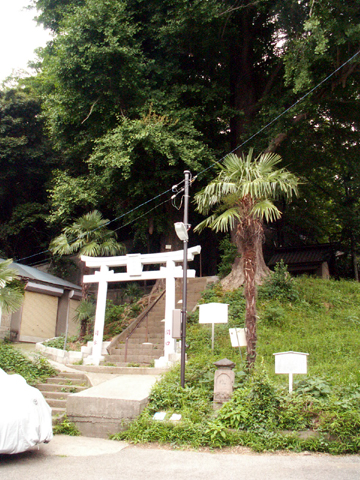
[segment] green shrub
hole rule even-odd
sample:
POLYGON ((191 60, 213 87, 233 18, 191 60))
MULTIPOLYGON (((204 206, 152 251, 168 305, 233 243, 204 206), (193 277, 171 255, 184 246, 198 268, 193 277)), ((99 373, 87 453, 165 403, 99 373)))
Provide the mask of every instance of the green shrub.
POLYGON ((284 308, 278 305, 269 305, 262 314, 260 318, 262 322, 267 325, 272 326, 278 326, 278 327, 282 326, 285 322, 286 316, 286 312, 284 308))
MULTIPOLYGON (((44 342, 43 343, 44 346, 49 347, 55 348, 63 350, 64 349, 65 341, 65 337, 66 336, 62 335, 61 336, 48 340, 44 342)), ((71 348, 70 344, 75 343, 77 342, 78 338, 77 336, 69 336, 71 337, 67 337, 67 341, 65 350, 68 351, 76 349, 76 350, 80 350, 80 345, 79 343, 78 347, 71 348)))
POLYGON ((295 281, 288 272, 287 267, 281 259, 280 263, 277 263, 275 267, 273 272, 266 277, 262 285, 259 289, 259 298, 267 298, 281 300, 295 301, 299 300, 299 294, 296 285, 295 281))
POLYGON ((229 236, 227 235, 220 241, 219 245, 219 249, 221 253, 220 256, 220 262, 218 266, 218 274, 220 278, 224 278, 231 273, 231 269, 235 259, 238 255, 237 247, 231 241, 229 236))
POLYGON ((56 434, 61 434, 71 436, 80 436, 81 434, 75 424, 69 421, 67 416, 65 414, 61 422, 53 426, 53 432, 56 436, 56 434))
POLYGON ((0 341, 0 367, 6 372, 10 374, 18 374, 24 377, 27 382, 32 385, 39 383, 48 377, 56 375, 56 371, 47 360, 39 356, 35 357, 34 361, 29 360, 27 357, 17 350, 10 344, 6 343, 0 341))

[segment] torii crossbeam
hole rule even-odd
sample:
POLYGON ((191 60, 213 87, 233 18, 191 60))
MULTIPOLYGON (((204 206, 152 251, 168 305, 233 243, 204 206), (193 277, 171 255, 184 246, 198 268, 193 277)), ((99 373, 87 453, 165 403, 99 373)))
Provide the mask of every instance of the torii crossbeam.
MULTIPOLYGON (((175 307, 175 278, 183 278, 183 268, 174 264, 183 261, 184 250, 160 253, 154 254, 131 254, 123 256, 107 257, 95 257, 81 256, 81 260, 85 262, 86 266, 92 268, 101 268, 92 275, 85 275, 83 279, 83 283, 98 283, 98 290, 95 320, 93 349, 90 361, 95 365, 99 365, 102 347, 106 305, 108 283, 129 281, 146 280, 166 279, 166 290, 164 352, 163 362, 167 364, 170 354, 175 353, 175 341, 172 337, 172 312, 175 307), (143 265, 147 265, 164 264, 165 262, 166 267, 160 267, 161 270, 143 271, 143 265), (109 267, 122 267, 126 266, 126 273, 116 273, 109 267)), ((201 250, 201 245, 188 249, 187 256, 188 261, 192 261, 195 255, 200 254, 201 250)), ((195 278, 195 270, 188 270, 187 274, 188 278, 195 278)))

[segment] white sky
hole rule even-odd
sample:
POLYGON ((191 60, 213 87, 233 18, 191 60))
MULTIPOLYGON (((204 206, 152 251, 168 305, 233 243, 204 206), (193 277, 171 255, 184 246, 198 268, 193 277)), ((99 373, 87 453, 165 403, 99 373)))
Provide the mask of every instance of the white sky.
POLYGON ((24 10, 24 7, 28 6, 31 0, 0 0, 0 83, 15 71, 22 69, 31 72, 26 63, 36 58, 34 51, 37 47, 45 46, 47 41, 51 38, 50 33, 46 31, 33 20, 37 13, 36 9, 28 10, 24 10))

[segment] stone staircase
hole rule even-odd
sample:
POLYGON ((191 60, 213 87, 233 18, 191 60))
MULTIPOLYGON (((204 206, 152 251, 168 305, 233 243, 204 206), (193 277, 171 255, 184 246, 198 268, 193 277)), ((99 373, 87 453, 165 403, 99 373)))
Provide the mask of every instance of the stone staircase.
MULTIPOLYGON (((123 367, 132 366, 150 365, 154 360, 159 358, 164 355, 164 329, 165 301, 165 295, 163 295, 151 309, 145 319, 136 327, 137 319, 121 334, 115 338, 108 349, 109 353, 100 365, 110 365, 123 367), (131 332, 133 332, 128 340, 126 358, 125 360, 126 338, 131 332)), ((187 312, 192 312, 201 298, 201 293, 212 280, 212 277, 203 277, 201 278, 188 279, 187 284, 187 312)), ((182 289, 182 281, 176 281, 176 308, 181 309, 182 289)))
POLYGON ((48 378, 46 383, 35 385, 40 390, 48 404, 52 408, 53 424, 61 422, 66 412, 66 406, 67 398, 70 394, 82 391, 92 386, 87 376, 83 373, 69 372, 61 372, 55 377, 48 378))

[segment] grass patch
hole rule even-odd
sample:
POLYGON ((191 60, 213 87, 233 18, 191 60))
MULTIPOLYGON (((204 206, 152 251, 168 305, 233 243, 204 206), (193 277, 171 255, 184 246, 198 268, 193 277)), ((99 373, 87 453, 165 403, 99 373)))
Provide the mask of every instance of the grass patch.
POLYGON ((147 408, 126 430, 112 437, 136 443, 153 442, 166 443, 176 446, 208 447, 215 448, 238 445, 250 447, 256 452, 277 450, 327 452, 333 454, 360 453, 360 373, 359 369, 360 337, 360 284, 353 282, 305 278, 292 279, 285 271, 279 272, 286 280, 286 286, 279 279, 258 289, 258 338, 256 367, 251 375, 245 374, 245 351, 241 359, 238 349, 231 348, 228 329, 232 327, 244 327, 245 303, 242 290, 223 292, 220 285, 216 285, 204 292, 202 303, 221 302, 229 304, 229 325, 215 325, 215 348, 211 351, 211 326, 198 324, 198 311, 189 316, 189 325, 187 330, 188 358, 186 369, 185 388, 181 389, 179 366, 174 367, 152 390, 147 408), (236 363, 236 382, 233 398, 215 413, 212 407, 214 368, 213 362, 226 357, 236 363), (274 374, 274 353, 288 350, 308 353, 308 375, 295 376, 294 393, 288 394, 288 376, 274 374), (158 411, 167 411, 167 419, 171 413, 181 413, 181 422, 155 421, 152 416, 158 411))

